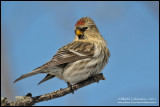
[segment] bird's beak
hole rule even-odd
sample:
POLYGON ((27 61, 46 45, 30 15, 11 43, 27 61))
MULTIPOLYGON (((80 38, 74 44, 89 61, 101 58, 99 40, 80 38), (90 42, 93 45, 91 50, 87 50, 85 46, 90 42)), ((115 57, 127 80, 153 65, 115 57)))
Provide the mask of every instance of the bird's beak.
POLYGON ((81 34, 82 36, 82 30, 81 32, 78 28, 76 31, 76 35, 80 36, 81 34))

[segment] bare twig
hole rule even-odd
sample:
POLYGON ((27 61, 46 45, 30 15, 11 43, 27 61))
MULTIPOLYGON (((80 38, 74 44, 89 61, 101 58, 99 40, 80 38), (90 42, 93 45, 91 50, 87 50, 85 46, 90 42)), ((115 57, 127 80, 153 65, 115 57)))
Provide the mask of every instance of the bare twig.
POLYGON ((32 97, 32 95, 33 94, 29 93, 25 96, 16 97, 16 101, 12 102, 7 100, 7 98, 1 98, 1 106, 31 106, 39 102, 50 100, 56 98, 61 97, 65 95, 73 92, 73 91, 88 85, 93 83, 95 82, 99 82, 99 80, 105 80, 105 78, 104 78, 102 73, 100 74, 98 74, 92 77, 87 79, 87 80, 81 82, 74 85, 73 84, 71 89, 71 87, 66 87, 68 88, 58 90, 50 93, 38 96, 32 97))

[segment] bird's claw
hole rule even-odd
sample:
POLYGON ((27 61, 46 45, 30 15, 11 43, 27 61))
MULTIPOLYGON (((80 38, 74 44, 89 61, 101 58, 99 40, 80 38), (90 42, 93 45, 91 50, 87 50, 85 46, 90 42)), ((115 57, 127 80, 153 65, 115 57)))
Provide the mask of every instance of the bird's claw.
POLYGON ((72 86, 68 81, 67 83, 68 87, 70 87, 72 95, 73 93, 74 95, 74 90, 72 86))
POLYGON ((98 83, 99 81, 99 79, 96 75, 93 79, 94 81, 98 83))

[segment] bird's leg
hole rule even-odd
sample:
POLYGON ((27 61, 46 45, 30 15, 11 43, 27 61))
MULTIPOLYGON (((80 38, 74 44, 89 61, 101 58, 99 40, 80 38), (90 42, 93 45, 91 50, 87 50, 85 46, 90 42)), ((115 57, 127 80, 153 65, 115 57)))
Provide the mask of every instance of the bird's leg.
POLYGON ((68 82, 67 83, 68 87, 72 88, 71 89, 71 93, 74 94, 74 89, 73 89, 71 84, 68 82))

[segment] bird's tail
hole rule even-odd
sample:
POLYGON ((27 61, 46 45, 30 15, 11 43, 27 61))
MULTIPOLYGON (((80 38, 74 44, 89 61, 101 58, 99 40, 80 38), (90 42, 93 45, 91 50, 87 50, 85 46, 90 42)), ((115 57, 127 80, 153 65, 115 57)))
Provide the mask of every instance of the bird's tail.
POLYGON ((47 74, 45 78, 38 83, 38 85, 54 77, 55 77, 55 75, 47 74))
POLYGON ((36 69, 34 70, 33 71, 23 75, 16 79, 13 83, 14 83, 25 78, 35 75, 42 72, 40 71, 42 70, 36 69))

